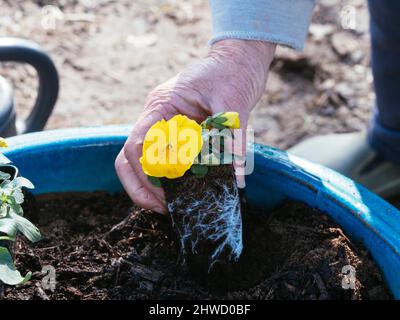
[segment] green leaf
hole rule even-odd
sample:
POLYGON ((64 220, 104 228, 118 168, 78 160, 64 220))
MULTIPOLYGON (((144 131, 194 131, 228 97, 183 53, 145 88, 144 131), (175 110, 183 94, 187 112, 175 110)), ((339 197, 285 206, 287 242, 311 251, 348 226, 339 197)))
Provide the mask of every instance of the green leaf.
POLYGON ((192 165, 191 170, 191 171, 196 177, 201 178, 205 176, 208 172, 208 167, 204 165, 192 165))
POLYGON ((0 164, 7 164, 11 162, 7 157, 0 153, 0 164))
POLYGON ((8 198, 9 202, 7 203, 12 204, 17 204, 19 205, 23 203, 24 201, 24 196, 21 190, 22 189, 17 189, 13 191, 12 196, 11 194, 8 198))
POLYGON ((10 237, 15 238, 18 231, 22 233, 28 240, 32 242, 36 242, 41 239, 41 235, 39 229, 33 225, 30 221, 23 217, 17 214, 10 210, 9 217, 0 219, 0 231, 10 237))
POLYGON ((220 137, 224 137, 225 135, 220 131, 214 128, 210 130, 204 130, 202 134, 203 138, 203 140, 210 140, 211 137, 215 137, 219 136, 220 137))
POLYGON ((3 182, 1 186, 4 188, 19 189, 20 189, 23 187, 30 188, 28 189, 33 189, 34 187, 32 183, 27 179, 22 177, 17 177, 12 180, 8 180, 3 182))
POLYGON ((18 228, 17 224, 13 219, 9 218, 3 218, 1 219, 0 220, 0 232, 6 234, 7 236, 15 238, 18 230, 18 228))
POLYGON ((207 117, 202 123, 201 125, 204 127, 206 127, 211 126, 212 118, 213 117, 207 117))
POLYGON ((232 164, 235 156, 234 154, 227 152, 225 152, 221 154, 220 159, 220 163, 223 164, 232 164))
POLYGON ((0 247, 0 280, 4 283, 8 285, 17 285, 22 284, 28 281, 31 277, 32 273, 30 272, 24 277, 21 276, 20 272, 16 269, 14 264, 10 253, 6 247, 0 247))
POLYGON ((219 158, 220 157, 213 153, 208 153, 210 154, 206 154, 202 159, 202 164, 208 166, 213 166, 220 165, 221 163, 219 158))
POLYGON ((11 175, 7 173, 0 171, 0 180, 9 180, 11 177, 11 175))
POLYGON ((8 204, 8 206, 10 209, 10 211, 14 212, 16 214, 23 216, 23 209, 21 205, 15 202, 15 198, 14 200, 12 196, 11 198, 10 196, 11 200, 8 204))
POLYGON ((153 186, 158 187, 162 187, 161 180, 159 178, 151 176, 148 176, 148 180, 152 183, 153 186))
POLYGON ((219 117, 226 112, 219 112, 215 114, 210 117, 213 118, 219 117))
POLYGON ((210 126, 211 126, 219 130, 227 129, 226 128, 225 126, 214 121, 213 120, 210 124, 210 126))
POLYGON ((0 185, 0 189, 7 189, 11 187, 9 187, 11 182, 10 180, 5 180, 3 181, 2 181, 0 185))
POLYGON ((213 122, 215 123, 222 124, 226 121, 229 120, 225 117, 219 116, 221 117, 214 117, 213 122))
POLYGON ((15 187, 20 187, 18 188, 24 187, 30 189, 34 189, 34 185, 27 179, 23 177, 16 177, 16 178, 12 180, 12 185, 15 187))
POLYGON ((23 217, 11 211, 9 215, 12 220, 16 223, 18 229, 28 240, 32 242, 36 242, 40 240, 41 239, 41 235, 39 229, 30 222, 30 221, 23 217))
POLYGON ((2 203, 0 206, 0 219, 5 217, 7 216, 9 211, 9 207, 8 207, 7 203, 2 203))
POLYGON ((13 243, 16 239, 12 237, 6 236, 0 236, 0 240, 7 241, 13 241, 13 243))

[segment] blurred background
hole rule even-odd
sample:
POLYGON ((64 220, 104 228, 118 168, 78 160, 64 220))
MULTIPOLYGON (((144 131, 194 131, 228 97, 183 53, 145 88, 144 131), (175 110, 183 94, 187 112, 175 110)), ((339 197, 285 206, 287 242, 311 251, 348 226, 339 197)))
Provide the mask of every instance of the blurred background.
MULTIPOLYGON (((207 1, 203 0, 53 0, 0 0, 0 37, 8 36, 25 38, 39 43, 54 59, 60 75, 60 96, 46 129, 107 124, 133 123, 143 107, 147 94, 152 88, 176 74, 186 66, 207 53, 207 42, 211 35, 211 19, 207 1)), ((257 141, 282 148, 286 148, 307 137, 321 133, 357 131, 364 128, 368 121, 374 99, 371 73, 369 67, 369 44, 367 3, 363 0, 319 0, 315 9, 308 39, 304 52, 300 53, 282 47, 278 49, 265 93, 252 115, 251 122, 257 141)), ((0 63, 0 74, 12 82, 15 90, 17 111, 21 117, 27 114, 35 99, 37 85, 35 71, 27 66, 11 63, 0 63)))

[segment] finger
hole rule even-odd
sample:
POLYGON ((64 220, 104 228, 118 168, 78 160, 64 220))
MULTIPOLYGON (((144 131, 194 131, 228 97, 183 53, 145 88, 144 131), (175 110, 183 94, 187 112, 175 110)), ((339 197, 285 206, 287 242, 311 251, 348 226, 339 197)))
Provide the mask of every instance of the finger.
POLYGON ((228 137, 225 142, 226 142, 225 147, 233 156, 233 165, 235 169, 235 173, 237 185, 240 188, 245 188, 246 162, 246 154, 247 146, 246 131, 248 120, 249 115, 247 111, 242 111, 243 109, 237 106, 232 105, 230 106, 225 105, 217 100, 212 102, 213 110, 214 113, 220 112, 231 111, 235 111, 239 113, 241 128, 232 130, 232 135, 228 135, 228 137))
POLYGON ((230 131, 230 134, 226 134, 225 137, 224 146, 227 152, 232 156, 233 166, 234 166, 237 185, 240 189, 245 187, 246 163, 247 139, 246 129, 247 123, 247 118, 242 121, 242 129, 234 129, 230 131))
POLYGON ((147 132, 153 124, 160 120, 164 119, 164 115, 157 110, 153 110, 142 114, 136 122, 129 137, 125 144, 124 149, 127 151, 125 155, 131 165, 135 168, 139 165, 141 167, 139 160, 142 154, 143 141, 147 132))
POLYGON ((142 184, 141 180, 138 178, 136 173, 131 166, 126 158, 123 150, 122 149, 115 161, 115 167, 119 178, 123 186, 127 193, 134 203, 143 208, 162 213, 166 212, 164 203, 142 184))
POLYGON ((162 202, 165 203, 164 193, 162 189, 154 186, 151 184, 148 178, 144 173, 142 169, 142 166, 139 160, 142 155, 142 151, 144 138, 146 134, 149 129, 154 123, 163 119, 163 115, 156 110, 146 113, 138 119, 124 147, 124 154, 129 163, 136 175, 136 177, 144 188, 162 202))
POLYGON ((234 159, 233 163, 235 170, 235 174, 238 188, 245 188, 245 178, 246 156, 247 145, 246 134, 246 129, 235 129, 233 135, 234 136, 233 143, 233 151, 234 159))

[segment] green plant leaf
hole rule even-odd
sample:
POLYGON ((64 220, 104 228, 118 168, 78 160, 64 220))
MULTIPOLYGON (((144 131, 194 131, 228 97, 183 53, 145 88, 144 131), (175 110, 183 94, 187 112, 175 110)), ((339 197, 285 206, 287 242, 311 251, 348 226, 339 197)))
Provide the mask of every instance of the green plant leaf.
POLYGON ((218 123, 213 120, 212 122, 211 120, 210 126, 215 128, 219 130, 222 130, 227 128, 223 125, 218 123))
POLYGON ((202 127, 206 127, 211 126, 212 119, 211 117, 207 117, 202 123, 202 125, 201 123, 202 127))
POLYGON ((197 177, 201 178, 205 176, 208 172, 208 167, 205 165, 192 165, 191 170, 192 173, 197 177))
POLYGON ((221 131, 214 129, 210 129, 212 130, 207 130, 203 131, 202 136, 203 136, 203 140, 208 140, 212 137, 216 137, 218 136, 223 137, 225 136, 221 131))
POLYGON ((11 178, 11 175, 7 173, 0 171, 0 180, 7 180, 11 178))
POLYGON ((10 237, 15 238, 17 234, 18 228, 17 222, 10 218, 3 218, 1 219, 0 220, 0 232, 10 237))
POLYGON ((0 189, 4 189, 4 190, 9 188, 10 180, 6 180, 2 181, 0 185, 0 189))
POLYGON ((23 177, 16 177, 16 178, 12 180, 12 183, 13 187, 19 188, 24 187, 30 189, 34 189, 34 185, 27 179, 23 177))
POLYGON ((208 166, 216 166, 221 164, 221 162, 219 158, 220 157, 213 153, 208 153, 210 154, 206 154, 202 159, 202 164, 208 166))
POLYGON ((223 164, 232 164, 234 159, 235 159, 235 155, 231 153, 227 152, 225 152, 221 154, 220 159, 220 163, 223 164))
POLYGON ((0 164, 7 164, 11 162, 8 158, 1 153, 0 154, 0 164))
POLYGON ((9 209, 7 204, 5 203, 1 203, 0 206, 0 219, 6 217, 8 215, 9 209))
POLYGON ((159 178, 151 176, 148 176, 148 179, 152 184, 153 185, 156 187, 162 187, 161 180, 159 178))
POLYGON ((41 235, 39 229, 30 222, 30 221, 23 217, 11 211, 9 215, 12 220, 16 223, 18 229, 28 240, 32 242, 36 242, 40 240, 41 239, 41 235))
POLYGON ((219 112, 211 116, 211 118, 215 118, 220 116, 225 113, 223 112, 219 112))
POLYGON ((22 284, 28 281, 31 277, 31 272, 27 273, 26 277, 22 277, 19 271, 15 267, 10 253, 6 247, 0 247, 0 280, 4 283, 8 285, 17 285, 22 284))
POLYGON ((28 179, 21 177, 17 177, 12 180, 8 180, 4 181, 3 182, 1 185, 2 188, 16 189, 20 189, 23 187, 30 188, 28 189, 33 189, 34 187, 34 186, 28 179))
POLYGON ((8 207, 11 209, 9 210, 19 215, 23 216, 23 209, 21 205, 21 204, 16 203, 14 198, 10 196, 11 200, 8 204, 8 207))
POLYGON ((226 121, 229 120, 225 117, 222 116, 218 117, 214 117, 213 120, 214 123, 222 124, 226 121))
POLYGON ((8 203, 11 204, 15 204, 19 205, 23 203, 24 201, 24 196, 21 190, 22 189, 15 189, 12 194, 8 197, 9 199, 8 203))
POLYGON ((13 243, 16 239, 12 237, 6 236, 0 236, 0 240, 7 241, 13 241, 13 243))

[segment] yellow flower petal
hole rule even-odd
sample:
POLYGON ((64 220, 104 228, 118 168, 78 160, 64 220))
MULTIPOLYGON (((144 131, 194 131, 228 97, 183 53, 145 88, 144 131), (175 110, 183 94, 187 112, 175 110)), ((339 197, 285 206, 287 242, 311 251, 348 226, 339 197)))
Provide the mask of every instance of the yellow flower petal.
POLYGON ((7 141, 3 138, 0 137, 0 148, 4 148, 9 146, 8 145, 7 141))
POLYGON ((189 170, 201 150, 203 143, 201 126, 196 122, 182 115, 177 115, 167 121, 163 120, 157 122, 150 128, 146 134, 143 145, 142 154, 140 161, 143 170, 146 175, 157 177, 177 178, 183 176, 187 170, 189 170))
POLYGON ((239 129, 240 127, 240 122, 239 113, 237 112, 223 112, 220 117, 224 117, 228 119, 224 122, 221 124, 229 128, 235 129, 239 129))

